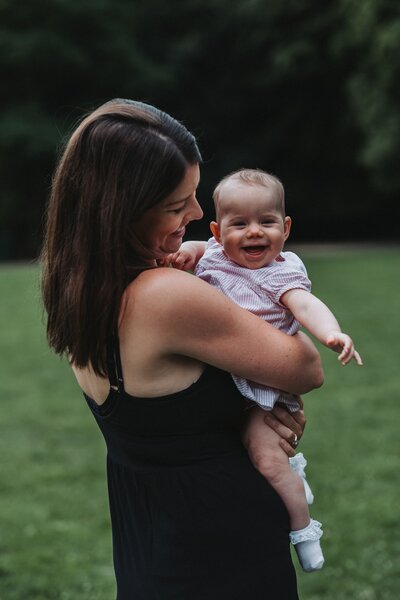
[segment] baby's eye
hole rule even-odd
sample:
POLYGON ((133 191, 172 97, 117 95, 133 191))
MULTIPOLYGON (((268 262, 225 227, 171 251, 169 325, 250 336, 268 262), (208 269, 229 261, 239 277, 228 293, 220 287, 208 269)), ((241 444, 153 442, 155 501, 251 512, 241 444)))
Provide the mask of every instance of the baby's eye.
POLYGON ((243 227, 245 226, 245 222, 243 221, 235 221, 233 224, 234 226, 239 227, 243 227))
POLYGON ((262 221, 263 226, 264 225, 268 225, 273 223, 275 222, 271 219, 266 219, 262 221))

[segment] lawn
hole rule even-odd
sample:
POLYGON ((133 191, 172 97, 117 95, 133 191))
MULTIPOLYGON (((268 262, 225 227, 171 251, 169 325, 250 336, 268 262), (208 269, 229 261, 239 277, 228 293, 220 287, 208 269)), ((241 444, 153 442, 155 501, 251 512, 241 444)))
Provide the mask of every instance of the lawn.
MULTIPOLYGON (((315 292, 333 308, 345 331, 352 335, 365 363, 364 367, 341 367, 333 353, 321 347, 327 381, 322 388, 305 396, 308 426, 300 447, 309 461, 308 476, 316 497, 311 515, 323 522, 326 565, 320 573, 304 574, 298 570, 301 600, 394 600, 398 598, 400 539, 398 532, 398 489, 399 424, 397 405, 400 394, 400 323, 399 308, 400 286, 400 250, 370 250, 326 254, 304 254, 315 292)), ((53 356, 46 347, 39 300, 38 270, 35 265, 1 267, 0 358, 2 371, 1 384, 0 453, 2 460, 0 507, 0 600, 112 600, 115 596, 105 475, 105 451, 102 439, 65 362, 53 356)))

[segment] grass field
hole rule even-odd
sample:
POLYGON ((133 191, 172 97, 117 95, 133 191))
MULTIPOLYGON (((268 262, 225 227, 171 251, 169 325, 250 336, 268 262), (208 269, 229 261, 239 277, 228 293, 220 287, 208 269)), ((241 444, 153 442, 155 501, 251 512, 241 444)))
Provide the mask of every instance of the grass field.
MULTIPOLYGON (((344 329, 352 335, 365 363, 363 368, 340 366, 334 354, 322 347, 326 378, 325 386, 305 397, 308 425, 301 449, 309 460, 308 476, 316 497, 311 515, 323 522, 326 565, 320 573, 305 574, 297 570, 301 600, 398 600, 400 540, 398 524, 399 486, 398 482, 400 373, 400 250, 353 250, 338 254, 304 255, 317 294, 333 308, 344 329)), ((105 451, 102 439, 66 364, 51 354, 46 348, 39 304, 38 269, 34 266, 0 267, 1 314, 0 359, 1 371, 0 454, 2 463, 0 485, 0 600, 112 600, 115 596, 105 475, 105 451)))

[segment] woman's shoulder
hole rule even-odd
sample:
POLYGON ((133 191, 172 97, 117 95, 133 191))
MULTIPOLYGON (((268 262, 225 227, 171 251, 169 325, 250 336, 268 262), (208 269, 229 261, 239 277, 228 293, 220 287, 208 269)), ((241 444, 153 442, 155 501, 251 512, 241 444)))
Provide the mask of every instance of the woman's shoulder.
POLYGON ((241 322, 239 311, 243 312, 249 318, 253 316, 241 309, 212 286, 189 273, 165 267, 161 267, 140 274, 127 288, 120 320, 120 339, 123 345, 141 349, 141 353, 150 356, 153 364, 165 364, 166 358, 170 369, 171 356, 182 355, 203 363, 208 363, 227 370, 225 364, 220 359, 221 354, 226 355, 232 339, 241 322))
POLYGON ((172 268, 158 267, 141 273, 127 288, 124 295, 124 313, 134 311, 135 313, 142 312, 147 316, 165 319, 170 314, 179 312, 183 315, 192 310, 199 311, 201 306, 213 304, 213 299, 218 293, 217 302, 221 294, 211 286, 192 274, 172 268))
POLYGON ((125 291, 126 299, 138 301, 142 299, 147 301, 153 298, 167 300, 171 297, 179 296, 183 294, 191 291, 193 287, 198 288, 199 279, 192 274, 177 269, 166 267, 158 267, 144 271, 131 282, 125 291))
POLYGON ((246 322, 252 317, 258 319, 237 305, 218 289, 190 273, 167 267, 162 267, 141 273, 130 285, 127 289, 122 315, 125 322, 133 323, 141 328, 157 332, 161 336, 172 338, 185 336, 193 339, 198 337, 211 339, 215 336, 220 336, 227 333, 231 334, 245 319, 246 322))

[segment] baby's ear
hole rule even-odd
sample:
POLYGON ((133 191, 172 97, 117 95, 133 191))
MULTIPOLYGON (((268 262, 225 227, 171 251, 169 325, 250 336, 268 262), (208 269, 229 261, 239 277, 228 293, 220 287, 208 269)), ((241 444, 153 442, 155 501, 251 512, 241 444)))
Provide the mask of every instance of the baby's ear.
POLYGON ((220 243, 220 228, 217 222, 213 221, 210 224, 210 228, 213 235, 217 242, 220 243))
POLYGON ((292 222, 291 218, 287 216, 284 220, 284 240, 286 241, 289 236, 292 222))

